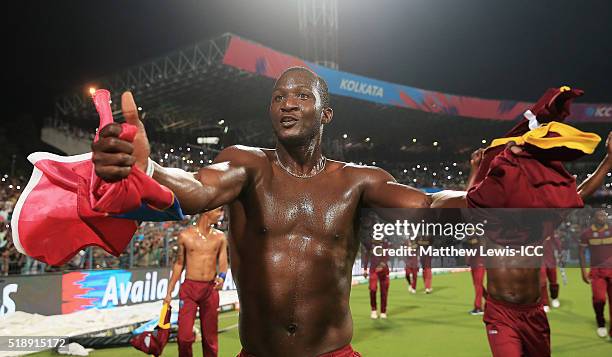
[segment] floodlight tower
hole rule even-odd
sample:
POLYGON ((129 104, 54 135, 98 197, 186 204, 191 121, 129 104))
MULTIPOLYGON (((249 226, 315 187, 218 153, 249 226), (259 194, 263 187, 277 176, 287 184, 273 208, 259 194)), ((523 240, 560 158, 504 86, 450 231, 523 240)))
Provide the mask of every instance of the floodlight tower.
POLYGON ((302 37, 302 57, 308 60, 333 69, 338 69, 338 54, 337 43, 338 23, 337 0, 300 0, 298 4, 299 8, 299 30, 302 37))

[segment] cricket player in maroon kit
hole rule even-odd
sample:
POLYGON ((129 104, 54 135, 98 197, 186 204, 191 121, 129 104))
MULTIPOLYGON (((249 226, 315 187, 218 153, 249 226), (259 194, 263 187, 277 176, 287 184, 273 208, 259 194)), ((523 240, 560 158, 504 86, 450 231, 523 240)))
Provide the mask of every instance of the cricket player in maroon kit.
POLYGON ((163 302, 170 304, 171 300, 171 293, 185 268, 185 279, 179 290, 180 305, 178 321, 178 339, 179 357, 192 357, 192 345, 195 340, 193 329, 197 311, 199 310, 203 355, 207 357, 216 357, 218 353, 218 336, 217 332, 219 299, 218 291, 222 288, 228 265, 226 237, 224 233, 214 228, 214 224, 218 223, 223 209, 219 208, 201 215, 195 226, 189 228, 181 232, 178 239, 178 252, 169 283, 167 295, 163 302), (217 275, 217 265, 220 269, 217 275))
POLYGON ((433 257, 421 254, 421 247, 425 248, 432 244, 432 237, 419 237, 415 240, 408 240, 407 245, 409 249, 414 249, 412 255, 407 255, 404 260, 405 264, 405 274, 408 285, 408 291, 414 295, 416 292, 417 282, 419 267, 419 262, 423 270, 422 274, 425 286, 425 293, 429 295, 432 291, 432 274, 431 261, 433 257))
POLYGON ((363 274, 367 279, 369 276, 369 286, 371 309, 371 319, 378 319, 377 308, 377 301, 376 296, 378 283, 380 282, 381 300, 380 319, 387 319, 386 309, 387 311, 387 303, 388 291, 390 283, 389 274, 389 264, 387 255, 376 255, 382 252, 381 248, 386 249, 391 247, 386 239, 382 241, 372 241, 371 245, 364 247, 362 259, 363 274), (376 254, 373 248, 377 247, 376 254))
POLYGON ((413 294, 417 293, 416 292, 416 288, 418 275, 419 264, 418 259, 418 247, 414 241, 409 239, 406 242, 406 246, 412 254, 406 256, 404 261, 405 263, 405 275, 408 285, 408 291, 413 294))
MULTIPOLYGON (((600 139, 597 135, 585 133, 561 123, 569 114, 569 108, 573 99, 583 94, 582 90, 572 90, 568 86, 548 90, 540 100, 525 113, 524 118, 503 138, 495 140, 473 165, 478 167, 476 174, 470 176, 466 198, 468 207, 483 208, 560 208, 583 207, 582 198, 590 196, 602 184, 606 174, 612 167, 612 132, 606 143, 608 153, 595 172, 577 187, 574 177, 563 168, 561 161, 571 160, 593 152, 600 139)), ((493 356, 550 356, 550 331, 547 318, 540 300, 540 264, 532 257, 487 257, 487 300, 484 317, 489 342, 493 356)), ((542 239, 543 227, 521 225, 487 233, 487 248, 502 248, 506 245, 515 246, 537 243, 529 241, 537 233, 542 239)), ((431 207, 460 207, 460 201, 445 200, 444 204, 431 207)))
POLYGON ((485 268, 484 259, 480 254, 479 249, 480 251, 481 241, 476 237, 471 237, 466 241, 469 249, 477 249, 476 255, 467 257, 467 263, 470 268, 475 294, 474 307, 469 313, 472 315, 482 315, 483 313, 482 303, 484 291, 484 286, 483 286, 485 274, 485 268))
MULTIPOLYGON (((424 282, 425 288, 425 293, 429 295, 432 291, 432 255, 421 254, 421 250, 432 245, 433 241, 432 237, 425 236, 421 236, 416 239, 417 246, 419 247, 419 260, 422 270, 422 274, 424 282)), ((415 280, 415 290, 416 288, 416 278, 415 280)))
POLYGON ((562 246, 559 237, 554 231, 554 227, 550 224, 547 228, 545 225, 545 232, 543 244, 543 248, 544 254, 540 273, 541 299, 544 306, 545 312, 548 312, 550 306, 557 308, 561 305, 558 299, 559 291, 559 285, 557 279, 557 259, 555 253, 561 254, 562 246), (550 291, 550 299, 553 300, 549 302, 549 297, 547 289, 547 284, 550 291))
POLYGON ((607 213, 603 210, 597 210, 594 216, 593 224, 582 233, 579 249, 580 261, 583 281, 592 286, 592 301, 598 328, 596 333, 603 338, 605 337, 612 338, 612 308, 609 308, 611 326, 606 332, 605 324, 604 309, 607 295, 609 302, 609 307, 612 307, 612 228, 608 223, 608 218, 607 213), (585 254, 585 248, 589 248, 591 257, 590 264, 590 270, 587 274, 585 254))

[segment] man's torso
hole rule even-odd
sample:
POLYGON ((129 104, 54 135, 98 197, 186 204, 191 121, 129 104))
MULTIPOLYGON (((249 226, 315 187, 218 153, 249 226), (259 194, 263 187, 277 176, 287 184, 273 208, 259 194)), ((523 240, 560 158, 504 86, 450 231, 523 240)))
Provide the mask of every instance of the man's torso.
POLYGON ((194 227, 189 227, 183 234, 187 239, 184 240, 184 244, 186 261, 185 275, 186 279, 198 281, 213 281, 216 276, 217 259, 223 238, 223 232, 213 229, 209 232, 203 233, 204 237, 200 236, 194 227))
POLYGON ((249 185, 230 206, 230 245, 232 274, 238 286, 241 303, 240 328, 241 341, 246 351, 256 355, 317 355, 343 346, 350 342, 352 335, 352 322, 349 306, 352 267, 359 244, 355 236, 363 188, 354 168, 338 162, 329 161, 324 171, 313 177, 305 179, 293 177, 273 162, 268 150, 249 185))

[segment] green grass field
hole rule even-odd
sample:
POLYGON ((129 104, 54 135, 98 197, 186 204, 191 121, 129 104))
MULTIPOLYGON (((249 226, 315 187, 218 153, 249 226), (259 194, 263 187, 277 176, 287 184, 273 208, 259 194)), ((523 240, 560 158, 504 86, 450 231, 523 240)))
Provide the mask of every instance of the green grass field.
MULTIPOLYGON (((481 316, 472 316, 467 313, 472 307, 473 291, 469 272, 455 274, 435 275, 433 279, 433 292, 430 296, 423 293, 423 281, 419 278, 417 295, 408 294, 406 281, 402 279, 392 280, 389 295, 388 320, 371 320, 367 285, 360 285, 353 288, 351 302, 354 324, 353 346, 365 356, 490 356, 481 316)), ((598 337, 595 333, 594 315, 592 311, 590 287, 581 281, 578 269, 568 269, 569 285, 561 287, 560 296, 561 308, 552 310, 548 315, 551 327, 553 356, 612 356, 612 344, 598 337)), ((240 350, 237 328, 231 328, 219 335, 220 356, 235 356, 240 350)), ((95 357, 128 356, 144 356, 144 354, 130 347, 94 351, 91 355, 95 357)), ((219 328, 223 329, 237 324, 237 312, 229 312, 220 315, 219 328)), ((177 345, 171 342, 165 348, 163 356, 178 356, 177 345)), ((194 346, 194 356, 201 356, 201 345, 197 342, 194 346)), ((47 352, 35 356, 50 356, 54 354, 47 352)))

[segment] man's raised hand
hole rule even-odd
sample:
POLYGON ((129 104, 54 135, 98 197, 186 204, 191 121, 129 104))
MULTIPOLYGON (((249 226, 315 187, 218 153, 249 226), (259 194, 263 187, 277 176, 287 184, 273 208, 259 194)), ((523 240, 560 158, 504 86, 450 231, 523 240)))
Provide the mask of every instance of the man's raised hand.
POLYGON ((145 171, 147 166, 150 153, 150 147, 144 126, 138 115, 138 110, 131 92, 127 91, 122 94, 121 103, 122 113, 127 123, 135 126, 139 129, 132 144, 134 149, 132 154, 136 159, 136 164, 141 170, 145 171))
POLYGON ((133 142, 124 141, 119 138, 122 130, 121 125, 117 123, 110 124, 101 129, 99 135, 99 141, 92 143, 92 160, 94 163, 96 174, 106 182, 113 182, 118 181, 128 176, 131 171, 131 167, 135 164, 144 172, 147 166, 150 149, 143 123, 139 120, 137 107, 130 92, 124 92, 122 95, 122 111, 127 123, 136 126, 138 130, 133 142))
POLYGON ((477 169, 479 166, 482 160, 484 153, 485 149, 483 148, 479 148, 471 154, 470 161, 470 165, 473 169, 477 169))

